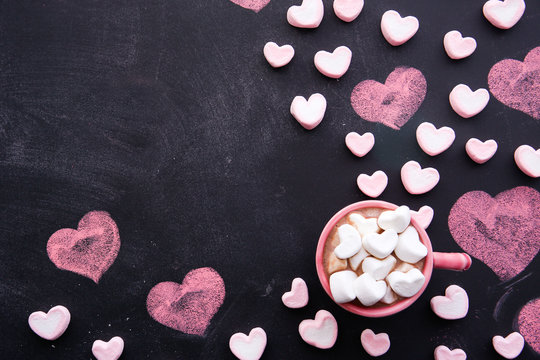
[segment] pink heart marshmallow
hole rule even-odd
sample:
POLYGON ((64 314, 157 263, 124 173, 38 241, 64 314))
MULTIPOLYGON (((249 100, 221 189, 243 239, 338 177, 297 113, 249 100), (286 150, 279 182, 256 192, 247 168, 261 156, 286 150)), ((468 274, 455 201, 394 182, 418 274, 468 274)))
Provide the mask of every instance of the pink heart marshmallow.
POLYGON ((382 170, 375 171, 371 176, 364 174, 360 174, 357 179, 357 184, 360 190, 366 195, 370 197, 375 198, 379 196, 386 188, 388 183, 388 177, 382 170))
POLYGON ((69 310, 63 306, 59 305, 50 309, 46 314, 42 311, 34 312, 29 316, 28 321, 30 328, 38 335, 44 339, 49 340, 55 340, 61 336, 66 330, 70 322, 71 316, 69 310))
POLYGON ((455 139, 455 133, 453 129, 445 126, 438 129, 432 124, 428 122, 424 122, 418 126, 416 133, 417 142, 423 151, 430 156, 435 156, 445 151, 451 146, 455 139))
POLYGON ((324 14, 324 8, 322 0, 303 0, 301 6, 292 6, 288 9, 287 14, 287 20, 289 24, 295 27, 302 28, 315 28, 319 26, 323 18, 324 14))
POLYGON ((520 145, 516 150, 514 154, 514 158, 517 165, 522 172, 531 177, 536 178, 540 177, 540 148, 535 151, 531 146, 527 145, 520 145))
POLYGON ((461 33, 457 30, 453 30, 445 34, 443 41, 444 48, 448 56, 452 59, 462 59, 467 57, 471 55, 475 50, 477 46, 476 40, 474 38, 470 37, 463 38, 461 33))
POLYGON ((479 164, 483 164, 493 157, 497 150, 498 146, 496 141, 491 139, 483 142, 476 138, 472 138, 467 141, 465 148, 468 155, 473 161, 479 164))
POLYGON ((488 0, 483 7, 483 13, 486 19, 494 26, 501 29, 508 29, 514 26, 521 18, 525 10, 526 5, 524 0, 506 0, 502 1, 496 0, 488 0))
POLYGON ((314 63, 316 68, 324 75, 331 78, 337 79, 343 76, 347 71, 350 65, 352 56, 352 52, 348 47, 344 46, 340 46, 331 53, 324 51, 319 51, 315 54, 314 59, 314 63))
POLYGON ((466 360, 467 357, 465 352, 461 349, 457 349, 451 350, 448 347, 441 345, 436 348, 434 352, 434 356, 435 360, 466 360))
POLYGON ((364 0, 334 0, 333 4, 333 8, 335 13, 337 17, 343 21, 347 22, 351 22, 357 18, 361 12, 363 8, 364 4, 364 0))
POLYGON ((507 359, 513 359, 519 356, 523 349, 524 345, 524 339, 522 335, 517 332, 513 332, 504 338, 499 335, 494 336, 492 340, 493 346, 497 353, 507 359))
POLYGON ((100 340, 94 341, 92 348, 92 352, 97 360, 117 360, 121 355, 123 351, 124 347, 124 342, 122 338, 118 336, 115 336, 107 342, 100 340))
POLYGON ((355 132, 351 132, 346 135, 345 141, 346 145, 351 152, 358 157, 362 157, 366 155, 373 147, 375 142, 375 139, 373 134, 369 132, 364 133, 363 135, 359 135, 359 134, 355 132))
POLYGON ((469 301, 467 293, 464 289, 456 285, 450 285, 445 292, 445 296, 436 296, 432 298, 430 303, 433 311, 436 315, 444 319, 450 320, 454 320, 463 318, 467 315, 469 306, 469 301))
POLYGON ((289 308, 301 308, 307 305, 309 299, 309 295, 307 285, 302 278, 295 278, 292 282, 291 291, 287 292, 283 294, 282 299, 283 304, 289 308))
POLYGON ((453 88, 449 96, 450 105, 457 114, 464 118, 469 118, 474 116, 481 112, 485 108, 489 101, 489 93, 486 89, 480 88, 473 92, 467 85, 459 84, 453 88))
POLYGON ((440 176, 438 172, 435 168, 428 168, 422 169, 419 163, 415 161, 408 161, 401 169, 401 176, 402 182, 406 190, 411 194, 417 195, 418 194, 423 194, 433 189, 437 184, 439 182, 440 176))
POLYGON ((282 67, 288 64, 293 58, 295 53, 294 48, 290 45, 284 45, 280 47, 274 42, 269 42, 264 45, 263 53, 266 59, 271 66, 275 68, 282 67))
POLYGON ((293 100, 290 107, 290 112, 293 116, 300 124, 303 127, 308 130, 311 130, 320 124, 325 114, 327 103, 325 97, 319 93, 315 93, 310 96, 308 100, 301 96, 296 96, 293 100))
POLYGON ((409 16, 402 18, 398 12, 394 10, 389 10, 384 13, 381 19, 381 30, 384 37, 392 46, 399 46, 406 42, 415 35, 419 27, 419 23, 417 17, 409 16))
POLYGON ((258 327, 253 329, 252 329, 248 335, 241 333, 236 333, 231 336, 229 343, 230 350, 239 360, 259 360, 265 349, 267 342, 267 336, 265 331, 262 328, 258 327))
POLYGON ((361 343, 366 352, 371 356, 376 357, 380 356, 384 354, 389 350, 390 346, 390 341, 389 337, 387 333, 382 333, 376 334, 370 329, 365 329, 361 334, 361 343))
POLYGON ((418 211, 415 211, 411 210, 411 217, 415 219, 415 220, 422 228, 427 229, 429 226, 434 216, 434 209, 429 206, 426 205, 421 207, 418 211))
POLYGON ((314 320, 308 319, 302 321, 299 325, 299 332, 302 339, 307 343, 315 347, 322 349, 326 349, 330 348, 334 345, 337 338, 338 330, 338 326, 336 320, 332 314, 325 310, 319 310, 316 315, 314 320))

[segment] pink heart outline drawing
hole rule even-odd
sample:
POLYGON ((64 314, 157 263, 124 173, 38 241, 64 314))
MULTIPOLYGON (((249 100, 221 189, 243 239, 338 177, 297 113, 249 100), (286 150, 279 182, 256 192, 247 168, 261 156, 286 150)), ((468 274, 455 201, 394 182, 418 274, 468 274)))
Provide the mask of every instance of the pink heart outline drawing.
POLYGON ((269 0, 229 0, 233 3, 242 7, 246 9, 251 10, 257 13, 265 7, 271 1, 269 0))

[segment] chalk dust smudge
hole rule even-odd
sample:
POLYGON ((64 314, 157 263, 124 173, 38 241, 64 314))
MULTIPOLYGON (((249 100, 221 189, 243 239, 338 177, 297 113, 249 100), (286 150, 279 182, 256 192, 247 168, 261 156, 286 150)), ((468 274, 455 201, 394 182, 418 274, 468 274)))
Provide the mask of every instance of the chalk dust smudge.
POLYGON ((531 301, 525 305, 522 309, 519 314, 518 321, 518 325, 519 331, 529 345, 538 353, 540 353, 540 298, 531 301))

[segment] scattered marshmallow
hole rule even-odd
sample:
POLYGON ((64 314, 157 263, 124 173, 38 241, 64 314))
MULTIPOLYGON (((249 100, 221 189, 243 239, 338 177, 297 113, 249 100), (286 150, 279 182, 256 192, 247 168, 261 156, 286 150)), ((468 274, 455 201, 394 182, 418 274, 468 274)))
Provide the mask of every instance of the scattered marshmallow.
POLYGON ((117 360, 122 354, 124 347, 124 342, 122 338, 116 335, 107 342, 100 340, 94 341, 92 348, 92 352, 94 356, 97 360, 117 360))
POLYGON ((423 194, 430 191, 436 186, 440 179, 440 175, 436 169, 431 167, 422 169, 419 163, 415 161, 406 162, 401 169, 401 176, 402 182, 405 188, 409 193, 414 195, 423 194))
POLYGON ((390 286, 387 286, 385 294, 381 299, 380 301, 385 304, 391 304, 395 302, 398 299, 396 294, 393 291, 390 286))
POLYGON ((443 345, 441 345, 436 348, 435 347, 434 356, 435 360, 466 360, 467 357, 465 352, 461 349, 455 349, 451 351, 449 348, 443 345))
POLYGON ((329 274, 333 274, 335 272, 345 270, 347 267, 347 260, 337 258, 334 253, 333 251, 329 256, 327 268, 329 274))
POLYGON ((380 259, 386 258, 388 256, 393 252, 398 242, 398 236, 395 230, 391 229, 385 231, 381 234, 370 234, 365 237, 362 242, 364 249, 372 255, 380 259))
POLYGON ((457 114, 464 118, 469 118, 474 116, 481 112, 487 105, 490 98, 489 93, 485 88, 480 88, 473 92, 466 84, 459 84, 454 87, 449 96, 450 105, 457 114))
POLYGON ((415 268, 405 273, 395 271, 391 272, 386 278, 390 286, 395 293, 400 296, 405 297, 411 297, 418 293, 424 284, 425 278, 421 271, 415 268))
POLYGON ((476 138, 472 138, 467 141, 465 148, 468 155, 473 161, 479 164, 483 164, 493 157, 497 150, 498 146, 496 141, 491 139, 483 142, 476 138))
POLYGON ((337 338, 338 328, 337 322, 331 313, 325 310, 319 310, 316 315, 314 320, 308 319, 302 321, 299 325, 299 332, 302 339, 307 343, 317 348, 326 349, 330 348, 334 345, 337 338))
POLYGON ((486 19, 494 26, 501 29, 508 29, 514 26, 521 18, 525 10, 526 5, 524 0, 506 0, 502 1, 496 0, 488 0, 483 7, 483 13, 486 19))
POLYGON ((366 155, 373 148, 375 141, 374 135, 369 132, 364 133, 363 135, 359 135, 359 134, 355 132, 351 132, 346 135, 345 141, 346 145, 351 152, 358 157, 362 157, 366 155))
POLYGON ((498 335, 493 337, 492 342, 493 346, 497 353, 507 359, 513 359, 519 356, 523 350, 524 344, 524 339, 522 335, 517 332, 513 332, 504 338, 498 335))
POLYGON ((445 34, 443 42, 444 47, 447 54, 451 59, 462 59, 467 57, 471 55, 475 50, 477 46, 476 40, 474 38, 470 37, 463 38, 461 33, 457 30, 453 30, 445 34))
POLYGON ((410 263, 415 263, 426 257, 428 251, 426 246, 420 241, 419 235, 417 231, 413 226, 409 226, 405 231, 398 235, 398 241, 397 245, 395 249, 395 253, 402 261, 410 263))
POLYGON ((358 253, 348 259, 349 264, 351 268, 355 271, 357 270, 364 259, 369 256, 369 253, 362 247, 358 253))
POLYGON ((388 177, 384 171, 379 170, 374 172, 371 176, 366 174, 360 174, 357 179, 357 185, 360 190, 366 195, 370 197, 375 198, 382 194, 386 188, 388 183, 388 177))
POLYGON ((366 257, 362 263, 362 271, 369 274, 376 280, 381 280, 385 278, 390 272, 394 267, 397 261, 395 257, 391 255, 381 260, 374 257, 366 257))
POLYGON ((417 211, 415 211, 411 210, 411 218, 414 218, 418 225, 424 229, 427 229, 431 223, 434 216, 434 210, 430 206, 424 205, 417 211))
POLYGON ((46 313, 40 311, 34 312, 29 316, 28 321, 30 327, 34 333, 47 340, 56 340, 65 332, 70 322, 71 316, 69 310, 63 306, 59 305, 52 308, 46 313))
POLYGON ((324 51, 319 51, 315 54, 314 59, 314 64, 318 71, 324 75, 331 78, 337 79, 342 77, 347 71, 350 65, 352 56, 352 52, 348 47, 344 46, 340 46, 331 53, 324 51))
POLYGON ((445 292, 445 296, 436 296, 432 298, 430 303, 433 311, 436 315, 444 319, 450 320, 454 320, 463 318, 467 315, 469 306, 469 301, 467 293, 464 289, 456 285, 450 285, 445 292))
POLYGON ((406 206, 401 206, 394 210, 388 210, 381 213, 378 218, 377 222, 380 228, 386 230, 393 230, 397 233, 401 233, 406 229, 410 222, 411 216, 410 209, 406 206))
POLYGON ((333 4, 333 8, 335 13, 337 17, 343 21, 347 22, 351 22, 357 18, 361 12, 363 8, 364 4, 364 0, 334 0, 333 4))
POLYGON ((287 14, 287 20, 289 24, 295 27, 302 28, 317 28, 322 21, 324 14, 324 8, 322 0, 303 0, 301 6, 292 6, 288 9, 287 14))
POLYGON ((365 329, 361 334, 361 343, 365 351, 371 356, 376 357, 380 356, 384 354, 389 350, 390 346, 390 341, 389 337, 387 333, 382 333, 376 334, 370 329, 365 329))
POLYGON ((381 20, 381 30, 384 37, 391 45, 396 46, 402 45, 415 35, 419 27, 419 23, 417 17, 409 16, 402 18, 398 12, 394 10, 389 10, 384 13, 381 20))
POLYGON ((291 290, 283 294, 282 299, 283 304, 289 308, 301 308, 307 305, 309 299, 309 295, 307 285, 302 278, 295 278, 292 282, 291 290))
POLYGON ((453 143, 455 139, 455 133, 453 129, 445 126, 438 129, 432 124, 428 122, 424 122, 419 125, 416 131, 416 135, 417 141, 421 149, 427 154, 431 156, 435 156, 447 150, 453 143))
POLYGON ((517 165, 522 172, 531 177, 536 178, 540 177, 540 148, 535 151, 531 146, 527 145, 520 145, 516 150, 514 154, 514 158, 517 165))
POLYGON ((386 282, 383 280, 375 280, 369 273, 364 273, 355 280, 353 284, 355 294, 359 301, 365 306, 369 306, 373 305, 383 298, 386 292, 386 282))
POLYGON ((252 329, 248 336, 240 332, 232 335, 229 342, 229 346, 232 353, 240 360, 257 360, 261 358, 267 344, 267 335, 263 328, 258 327, 252 329))
POLYGON ((329 279, 330 289, 333 298, 336 303, 344 303, 349 302, 355 299, 356 297, 353 286, 354 281, 356 280, 358 276, 355 272, 348 270, 344 270, 332 274, 329 279))
POLYGON ((325 97, 322 94, 316 93, 310 96, 307 101, 303 96, 296 96, 293 100, 290 107, 290 111, 293 117, 307 130, 311 130, 320 124, 324 116, 326 110, 327 104, 325 97))
POLYGON ((349 215, 349 219, 353 224, 353 225, 358 231, 362 235, 360 236, 364 237, 369 234, 377 233, 381 230, 377 222, 377 218, 366 218, 359 214, 354 213, 349 215))
POLYGON ((267 42, 264 47, 263 52, 264 55, 269 64, 273 67, 276 68, 282 67, 288 64, 292 59, 295 53, 294 49, 291 45, 287 45, 279 46, 274 42, 267 42))
POLYGON ((345 224, 338 227, 337 231, 340 243, 334 250, 335 256, 341 259, 346 259, 351 257, 361 250, 362 246, 362 239, 359 233, 353 225, 345 224))

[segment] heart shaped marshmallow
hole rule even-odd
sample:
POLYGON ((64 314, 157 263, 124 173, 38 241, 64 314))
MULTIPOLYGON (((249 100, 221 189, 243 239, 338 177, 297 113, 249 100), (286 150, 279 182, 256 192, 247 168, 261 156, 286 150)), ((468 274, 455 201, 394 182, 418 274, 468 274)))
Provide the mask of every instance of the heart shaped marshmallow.
POLYGON ((355 132, 351 132, 346 135, 345 141, 346 145, 351 152, 355 155, 359 157, 363 157, 373 148, 375 141, 374 135, 369 132, 364 133, 363 135, 359 135, 359 134, 355 132))
POLYGON ((383 298, 386 292, 386 282, 383 280, 376 281, 369 273, 364 273, 355 280, 353 284, 354 291, 359 301, 365 306, 369 306, 373 305, 383 298))
POLYGON ((296 96, 291 103, 290 111, 292 115, 305 129, 310 130, 319 125, 323 118, 326 110, 327 103, 325 97, 319 93, 315 93, 310 96, 307 101, 303 96, 296 96))
POLYGON ((474 38, 470 37, 463 38, 461 33, 457 30, 453 30, 445 34, 443 42, 444 47, 447 54, 451 59, 462 59, 467 57, 471 55, 475 50, 477 46, 476 40, 474 38))
POLYGON ((431 308, 436 315, 444 319, 453 320, 464 318, 467 314, 469 306, 469 301, 467 293, 464 289, 456 285, 450 285, 445 292, 445 296, 436 296, 431 299, 431 308))
POLYGON ((355 271, 356 271, 364 259, 369 256, 369 253, 362 247, 358 253, 348 259, 349 264, 351 268, 355 271))
POLYGON ((493 337, 492 342, 493 346, 497 353, 507 359, 513 359, 520 355, 523 349, 524 345, 524 339, 522 335, 517 332, 513 332, 504 338, 498 335, 493 337))
POLYGON ((66 330, 70 322, 71 315, 66 307, 59 305, 52 308, 46 313, 40 311, 34 312, 29 316, 28 321, 30 328, 38 335, 44 339, 49 340, 55 340, 61 336, 66 330))
POLYGON ((379 216, 377 221, 380 228, 387 230, 393 230, 397 233, 400 233, 404 231, 410 223, 411 215, 410 209, 406 206, 401 206, 394 210, 389 210, 382 212, 379 216))
POLYGON ((385 258, 393 252, 397 244, 398 240, 398 236, 395 230, 391 229, 385 231, 381 234, 370 234, 365 237, 362 242, 364 249, 372 255, 380 259, 385 258))
POLYGON ((389 274, 386 279, 394 292, 400 296, 405 297, 411 297, 415 295, 421 289, 425 282, 425 278, 421 271, 415 268, 406 273, 394 271, 389 274))
POLYGON ((351 22, 357 18, 361 12, 363 8, 364 4, 364 0, 334 0, 333 4, 333 8, 335 13, 337 17, 343 21, 347 22, 351 22))
POLYGON ((325 310, 319 310, 316 315, 314 320, 308 319, 302 321, 299 325, 299 331, 300 335, 305 342, 317 348, 326 349, 330 348, 334 345, 337 338, 338 328, 337 322, 331 313, 325 310))
POLYGON ((267 342, 267 335, 263 328, 258 327, 252 329, 248 335, 239 332, 232 335, 229 342, 229 346, 232 353, 240 360, 259 360, 265 349, 267 342))
POLYGON ((455 349, 451 351, 448 347, 441 345, 436 348, 435 347, 434 356, 435 360, 466 360, 467 357, 465 352, 461 349, 455 349))
POLYGON ((355 272, 348 270, 344 270, 332 274, 329 280, 330 288, 333 298, 336 303, 344 303, 349 302, 355 299, 356 297, 353 286, 354 281, 356 280, 358 276, 355 272))
POLYGON ((468 155, 473 161, 479 164, 482 164, 489 160, 496 153, 498 146, 495 140, 491 139, 483 142, 476 138, 472 138, 467 141, 465 148, 468 155))
POLYGON ((362 263, 362 271, 369 274, 376 280, 381 280, 385 278, 390 272, 394 267, 397 261, 396 258, 391 255, 381 260, 374 257, 366 257, 362 263))
POLYGON ((450 105, 457 114, 464 118, 469 118, 474 116, 481 112, 485 108, 489 101, 489 93, 485 88, 480 88, 473 92, 466 84, 459 84, 454 87, 449 96, 450 105))
POLYGON ((362 192, 366 195, 370 197, 375 198, 379 196, 386 189, 388 182, 388 177, 383 171, 379 170, 374 172, 371 176, 366 174, 360 174, 357 179, 357 185, 362 192))
POLYGON ((384 37, 392 46, 399 46, 406 42, 415 35, 419 27, 419 23, 417 17, 409 16, 402 18, 398 12, 394 10, 389 10, 384 13, 381 20, 381 30, 384 37))
POLYGON ((294 49, 291 45, 287 45, 279 46, 274 42, 267 42, 264 47, 263 52, 264 56, 270 65, 275 68, 282 67, 288 64, 293 58, 295 53, 294 49))
POLYGON ((371 356, 376 357, 380 356, 384 354, 389 350, 390 346, 390 341, 389 337, 387 333, 382 333, 376 334, 370 329, 365 329, 361 334, 361 343, 365 351, 371 356))
POLYGON ((343 76, 347 71, 350 65, 352 56, 352 52, 348 47, 344 46, 340 46, 331 53, 324 51, 319 51, 315 54, 314 59, 314 63, 319 72, 328 77, 332 78, 337 79, 343 76))
POLYGON ((348 224, 345 224, 338 227, 337 231, 340 243, 334 250, 334 254, 341 259, 346 259, 351 257, 360 251, 362 247, 362 239, 358 231, 353 226, 348 224))
POLYGON ((526 5, 524 0, 506 0, 502 1, 496 0, 488 0, 483 7, 483 13, 486 19, 493 25, 501 29, 508 29, 514 26, 521 18, 525 10, 526 5))
POLYGON ((385 304, 390 304, 394 303, 397 299, 397 296, 393 291, 390 286, 387 286, 385 294, 381 299, 380 301, 385 304))
POLYGON ((122 338, 116 335, 107 342, 100 340, 94 341, 92 348, 92 352, 97 360, 117 360, 122 354, 124 347, 124 342, 122 338))
POLYGON ((411 210, 411 218, 414 218, 418 225, 422 227, 423 229, 427 229, 429 226, 433 218, 434 214, 434 210, 430 206, 424 205, 417 211, 415 211, 411 210))
POLYGON ((535 151, 531 146, 527 145, 520 145, 516 150, 514 154, 514 158, 517 165, 522 172, 531 177, 536 178, 540 177, 540 148, 535 151))
POLYGON ((428 122, 424 122, 418 126, 416 133, 417 142, 422 150, 428 155, 433 156, 440 154, 449 148, 455 140, 455 133, 453 129, 445 126, 438 129, 432 124, 428 122))
POLYGON ((405 231, 398 235, 398 241, 397 245, 395 249, 395 253, 398 257, 401 260, 412 264, 416 263, 426 257, 428 251, 426 246, 420 241, 419 235, 417 231, 413 226, 408 226, 405 231))
POLYGON ((430 191, 436 186, 440 179, 440 175, 436 169, 431 167, 422 169, 419 163, 415 161, 406 162, 401 169, 401 176, 402 182, 405 188, 409 193, 414 195, 423 194, 430 191))
POLYGON ((295 278, 292 282, 291 290, 283 294, 282 299, 283 304, 289 308, 301 308, 307 305, 309 299, 309 295, 307 285, 302 278, 295 278))
POLYGON ((289 24, 295 27, 302 28, 317 28, 320 24, 323 18, 324 14, 324 8, 322 0, 303 0, 301 6, 292 6, 288 9, 287 14, 287 20, 289 24))
POLYGON ((381 230, 378 225, 376 218, 366 218, 361 215, 356 213, 349 214, 349 219, 353 225, 358 231, 363 238, 368 234, 377 233, 381 230))

